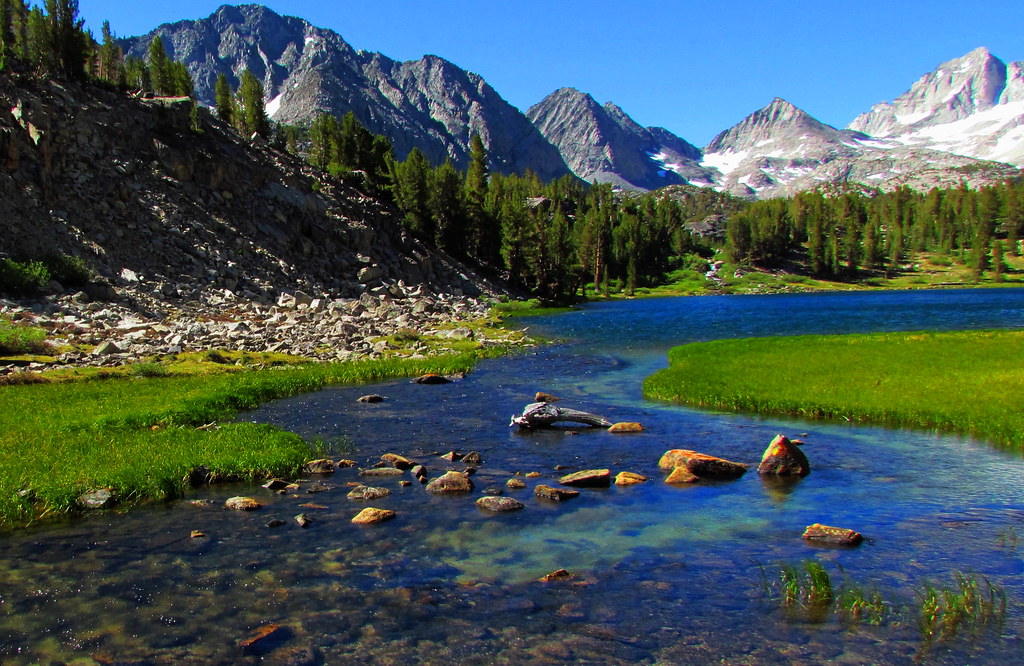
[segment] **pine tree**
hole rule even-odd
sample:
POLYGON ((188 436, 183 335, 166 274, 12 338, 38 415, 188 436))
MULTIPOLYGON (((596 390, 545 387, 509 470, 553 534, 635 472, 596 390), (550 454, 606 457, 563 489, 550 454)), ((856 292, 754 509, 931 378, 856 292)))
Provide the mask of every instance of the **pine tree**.
POLYGON ((481 263, 497 263, 497 256, 500 244, 495 242, 494 223, 487 214, 485 207, 488 183, 488 154, 479 134, 473 133, 470 144, 470 160, 465 179, 465 199, 468 223, 469 245, 469 253, 481 263))
POLYGON ((215 110, 218 118, 229 125, 233 125, 235 120, 236 107, 234 93, 225 73, 220 73, 216 79, 215 88, 215 110))
POLYGON ((28 61, 39 70, 45 72, 53 72, 55 68, 54 54, 55 50, 49 23, 41 8, 35 5, 29 13, 27 19, 27 37, 28 61))
POLYGON ((99 52, 99 78, 113 84, 123 84, 124 75, 121 49, 117 46, 110 28, 109 20, 102 23, 102 42, 99 52))
POLYGON ((428 173, 430 169, 429 163, 420 149, 414 146, 404 163, 395 163, 394 187, 395 203, 404 214, 403 222, 416 237, 426 239, 433 239, 432 221, 428 204, 428 173))
POLYGON ((267 117, 264 96, 264 89, 261 83, 251 71, 247 69, 242 72, 238 91, 239 111, 238 127, 244 136, 255 134, 265 139, 270 137, 270 125, 267 117))
POLYGON ((454 256, 462 256, 465 252, 465 216, 462 198, 462 177, 448 158, 444 163, 430 172, 428 179, 428 196, 427 203, 432 222, 429 228, 423 230, 424 236, 433 241, 438 248, 454 256))
POLYGON ((6 67, 6 63, 9 53, 13 50, 14 42, 14 34, 12 30, 13 22, 13 15, 12 0, 0 0, 0 71, 6 67))
POLYGON ((1002 241, 995 241, 992 250, 993 278, 995 282, 1000 283, 1005 280, 1004 275, 1007 267, 1004 261, 1004 251, 1002 241))
POLYGON ((150 74, 150 84, 152 92, 158 95, 163 95, 168 93, 170 88, 168 60, 161 36, 156 34, 151 42, 148 51, 148 66, 150 74))
POLYGON ((78 18, 78 0, 46 0, 47 16, 51 33, 51 42, 53 49, 53 63, 56 71, 67 77, 79 79, 85 77, 85 56, 87 47, 83 30, 84 21, 78 18))

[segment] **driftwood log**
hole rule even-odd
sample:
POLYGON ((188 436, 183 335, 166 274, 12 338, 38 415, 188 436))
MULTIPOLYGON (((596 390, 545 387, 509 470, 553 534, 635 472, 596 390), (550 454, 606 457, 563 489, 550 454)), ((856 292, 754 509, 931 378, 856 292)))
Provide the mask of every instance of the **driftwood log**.
POLYGON ((536 402, 527 405, 521 415, 512 417, 510 426, 516 425, 523 429, 551 426, 559 422, 571 422, 606 428, 613 424, 602 417, 590 413, 556 406, 549 402, 536 402))

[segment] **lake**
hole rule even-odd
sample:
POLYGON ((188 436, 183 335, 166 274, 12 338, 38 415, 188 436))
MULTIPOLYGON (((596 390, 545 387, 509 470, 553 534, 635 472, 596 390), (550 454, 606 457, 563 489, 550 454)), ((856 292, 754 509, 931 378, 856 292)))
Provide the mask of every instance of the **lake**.
POLYGON ((397 511, 396 519, 377 526, 355 526, 349 521, 365 504, 344 496, 360 478, 355 468, 317 479, 329 490, 280 496, 250 485, 203 488, 181 501, 70 520, 5 535, 0 561, 0 662, 13 664, 42 662, 174 664, 283 663, 822 663, 995 663, 1019 660, 1024 578, 1024 464, 1021 457, 966 438, 935 433, 709 412, 642 400, 641 379, 664 365, 668 347, 690 341, 769 335, 1024 326, 1024 289, 996 289, 653 299, 594 304, 570 313, 518 322, 560 342, 480 364, 466 379, 436 387, 397 381, 377 385, 337 387, 272 403, 243 417, 333 442, 334 454, 368 467, 389 451, 423 462, 433 476, 464 466, 439 458, 440 453, 478 451, 482 458, 469 497, 434 496, 393 479, 372 482, 393 492, 368 504, 397 511), (898 605, 912 602, 923 586, 952 587, 957 571, 984 577, 1006 590, 1010 598, 1005 625, 926 645, 912 614, 879 626, 852 624, 782 606, 772 585, 781 567, 810 560, 823 564, 836 583, 880 589, 898 605), (799 483, 775 485, 750 472, 737 481, 666 485, 656 463, 666 449, 685 448, 753 464, 777 432, 803 439, 813 472, 799 483), (553 393, 567 406, 646 426, 641 434, 617 435, 584 427, 522 432, 507 427, 538 390, 553 393), (531 490, 570 471, 593 468, 638 472, 651 480, 637 486, 590 489, 563 503, 543 502, 531 490), (866 542, 854 549, 812 547, 800 535, 814 522, 857 529, 866 542), (473 501, 493 487, 527 505, 517 513, 496 515, 478 509, 473 501), (248 493, 268 503, 260 512, 238 513, 222 509, 225 497, 248 493), (576 575, 570 581, 542 583, 537 579, 560 568, 576 575), (278 629, 246 648, 239 644, 271 624, 278 629), (356 398, 371 391, 388 397, 382 404, 360 404, 356 398), (315 520, 306 530, 291 519, 302 511, 315 520), (524 491, 504 488, 514 475, 528 483, 524 491), (280 528, 265 526, 273 517, 286 521, 280 528))

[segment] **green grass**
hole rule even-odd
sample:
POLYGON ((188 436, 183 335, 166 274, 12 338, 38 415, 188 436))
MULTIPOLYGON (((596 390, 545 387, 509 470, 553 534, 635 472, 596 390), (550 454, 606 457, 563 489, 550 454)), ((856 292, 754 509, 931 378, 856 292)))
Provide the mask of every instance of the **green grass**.
POLYGON ((992 330, 986 331, 896 333, 759 338, 696 343, 669 350, 670 367, 645 379, 644 396, 709 408, 878 423, 906 427, 936 429, 975 436, 1003 446, 1024 450, 1024 414, 1019 407, 1019 397, 1024 391, 1024 330, 992 330))
POLYGON ((180 496, 186 489, 188 472, 204 465, 217 478, 248 479, 294 475, 315 450, 296 435, 267 426, 248 423, 227 423, 241 410, 252 409, 271 399, 317 390, 327 385, 369 382, 433 372, 447 374, 468 371, 480 355, 475 352, 416 360, 384 359, 337 364, 310 365, 203 376, 162 377, 154 365, 135 366, 134 378, 0 386, 0 527, 14 527, 43 517, 75 512, 77 496, 97 487, 113 488, 123 503, 180 496), (198 428, 214 422, 224 423, 218 428, 198 428))

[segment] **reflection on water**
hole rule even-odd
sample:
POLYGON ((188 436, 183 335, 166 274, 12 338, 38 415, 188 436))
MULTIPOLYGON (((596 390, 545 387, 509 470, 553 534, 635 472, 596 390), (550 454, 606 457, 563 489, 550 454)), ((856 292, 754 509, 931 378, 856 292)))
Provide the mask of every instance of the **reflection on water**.
POLYGON ((1017 457, 959 437, 832 424, 784 421, 705 412, 641 401, 638 385, 674 343, 720 337, 854 330, 1019 326, 1024 320, 1024 291, 990 291, 666 299, 601 305, 529 324, 572 342, 485 363, 463 381, 439 387, 393 382, 371 388, 389 399, 375 406, 355 402, 368 387, 339 387, 274 403, 248 416, 311 436, 346 435, 353 444, 344 454, 369 467, 383 452, 399 452, 427 465, 433 475, 463 465, 440 459, 439 452, 477 450, 483 458, 470 497, 437 497, 393 479, 373 481, 393 494, 369 504, 397 511, 396 520, 367 528, 349 522, 365 504, 344 497, 359 473, 348 469, 321 480, 331 490, 281 496, 253 487, 216 487, 185 498, 213 500, 208 506, 181 501, 6 535, 0 561, 0 663, 154 663, 543 663, 796 663, 910 663, 921 648, 913 617, 896 626, 850 628, 831 620, 817 625, 781 612, 764 594, 762 574, 812 557, 825 563, 835 579, 879 586, 907 600, 922 583, 950 585, 953 571, 975 572, 1006 588, 1014 600, 1003 634, 939 646, 925 660, 942 663, 992 663, 1018 655, 1024 543, 1024 466, 1017 457), (778 485, 749 474, 737 481, 675 488, 662 483, 657 459, 668 448, 688 448, 753 463, 776 432, 802 436, 814 471, 800 482, 778 485), (642 435, 562 430, 523 434, 505 427, 537 389, 557 393, 567 405, 646 425, 642 435), (555 504, 533 498, 533 485, 557 482, 556 466, 578 469, 602 467, 645 473, 652 481, 636 486, 582 491, 581 497, 555 504), (799 536, 813 521, 855 528, 869 539, 852 550, 811 548, 799 536), (499 488, 527 505, 514 514, 486 515, 472 501, 487 488, 499 488), (259 512, 240 514, 221 509, 224 498, 245 492, 268 503, 259 512), (539 583, 537 578, 562 567, 578 574, 571 582, 539 583), (247 648, 240 643, 270 624, 279 628, 247 648), (514 474, 528 482, 524 491, 504 488, 514 474), (292 518, 302 511, 316 521, 304 530, 292 518), (273 530, 265 525, 274 517, 286 522, 273 530))

